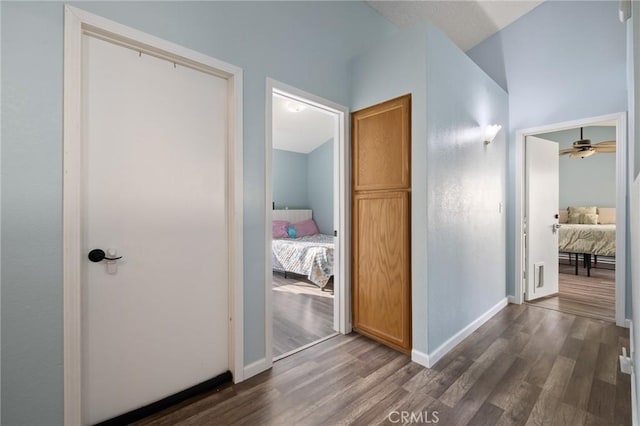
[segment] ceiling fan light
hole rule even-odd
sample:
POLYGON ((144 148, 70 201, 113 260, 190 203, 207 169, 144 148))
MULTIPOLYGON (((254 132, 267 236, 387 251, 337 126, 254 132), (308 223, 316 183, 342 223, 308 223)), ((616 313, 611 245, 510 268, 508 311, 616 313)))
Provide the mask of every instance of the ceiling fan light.
POLYGON ((588 149, 575 152, 574 152, 570 154, 570 158, 574 159, 578 158, 582 159, 590 156, 596 153, 596 151, 592 148, 588 149))

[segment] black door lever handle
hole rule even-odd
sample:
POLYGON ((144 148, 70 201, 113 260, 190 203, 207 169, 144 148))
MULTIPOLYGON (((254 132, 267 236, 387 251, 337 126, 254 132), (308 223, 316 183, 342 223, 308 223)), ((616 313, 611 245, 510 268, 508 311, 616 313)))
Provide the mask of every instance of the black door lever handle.
POLYGON ((95 262, 99 262, 103 260, 118 260, 122 258, 124 256, 114 257, 115 258, 106 257, 106 253, 101 249, 94 249, 89 252, 88 257, 90 261, 95 262))

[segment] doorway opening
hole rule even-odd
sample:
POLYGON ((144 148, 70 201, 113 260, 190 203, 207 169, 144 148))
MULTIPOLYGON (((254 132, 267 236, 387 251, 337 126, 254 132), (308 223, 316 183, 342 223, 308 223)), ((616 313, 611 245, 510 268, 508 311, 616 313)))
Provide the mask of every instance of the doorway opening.
POLYGON ((346 108, 269 79, 267 97, 267 125, 266 210, 267 236, 265 281, 267 322, 267 359, 277 361, 348 330, 350 321, 344 304, 347 297, 346 284, 346 212, 344 200, 344 186, 346 173, 344 160, 346 108))
POLYGON ((616 114, 554 125, 518 132, 517 142, 524 168, 517 191, 516 218, 517 225, 516 284, 516 303, 524 302, 540 307, 581 316, 615 322, 620 326, 625 326, 625 297, 626 159, 625 114, 616 114))

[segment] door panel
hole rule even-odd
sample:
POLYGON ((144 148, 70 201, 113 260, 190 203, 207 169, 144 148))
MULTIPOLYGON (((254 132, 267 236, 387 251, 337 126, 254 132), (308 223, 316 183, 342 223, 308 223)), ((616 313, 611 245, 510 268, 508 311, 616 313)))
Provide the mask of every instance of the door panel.
POLYGON ((115 249, 123 258, 109 274, 105 262, 91 263, 85 256, 83 274, 83 386, 85 422, 93 424, 151 403, 228 371, 228 285, 226 189, 227 91, 226 80, 184 67, 91 37, 83 36, 83 245, 85 254, 92 249, 115 249))
POLYGON ((355 330, 389 346, 407 353, 411 351, 410 234, 411 219, 410 206, 410 114, 411 96, 407 95, 357 112, 352 113, 353 208, 352 245, 353 266, 352 272, 353 326, 355 330))
POLYGON ((527 196, 526 221, 526 300, 532 300, 553 294, 558 292, 558 232, 554 227, 558 225, 559 197, 559 148, 558 143, 535 137, 526 137, 526 192, 527 196))
POLYGON ((359 112, 353 116, 353 151, 359 155, 353 166, 354 191, 393 189, 410 189, 410 97, 405 96, 359 112))
POLYGON ((409 235, 408 230, 409 192, 388 192, 380 194, 357 194, 354 198, 353 227, 355 233, 354 248, 357 257, 354 263, 354 279, 359 285, 353 295, 354 301, 354 328, 379 338, 402 349, 410 347, 410 324, 409 263, 409 235))

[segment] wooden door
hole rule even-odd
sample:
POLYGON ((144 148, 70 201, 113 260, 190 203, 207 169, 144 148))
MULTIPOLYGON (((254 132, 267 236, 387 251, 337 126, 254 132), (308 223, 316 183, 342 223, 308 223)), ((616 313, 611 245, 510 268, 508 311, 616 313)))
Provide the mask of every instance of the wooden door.
POLYGON ((358 332, 406 353, 411 351, 410 232, 411 221, 410 210, 411 175, 410 171, 411 129, 411 94, 352 113, 353 210, 352 241, 352 270, 353 328, 358 332))

